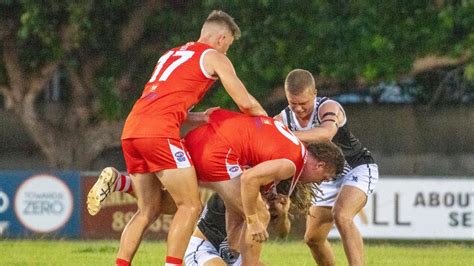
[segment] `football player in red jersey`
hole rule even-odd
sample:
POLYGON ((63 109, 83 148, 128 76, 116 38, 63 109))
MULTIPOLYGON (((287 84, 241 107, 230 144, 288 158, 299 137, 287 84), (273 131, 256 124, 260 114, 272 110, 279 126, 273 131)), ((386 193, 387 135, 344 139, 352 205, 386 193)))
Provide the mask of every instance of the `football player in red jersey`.
MULTIPOLYGON (((215 111, 210 115, 209 122, 188 133, 184 141, 194 162, 201 185, 216 190, 224 200, 229 214, 227 222, 229 241, 233 248, 242 252, 243 265, 254 265, 258 263, 262 243, 268 236, 266 229, 269 218, 268 208, 259 192, 262 187, 268 192, 274 188, 273 184, 285 179, 292 178, 292 186, 290 194, 297 182, 320 182, 328 179, 342 171, 344 161, 340 149, 328 142, 324 142, 310 145, 306 148, 282 123, 266 116, 257 116, 253 117, 221 109, 215 111), (240 239, 240 233, 243 227, 249 233, 241 234, 248 237, 240 239), (253 167, 247 170, 242 170, 249 167, 253 167), (244 227, 245 220, 248 224, 244 227)), ((101 175, 112 176, 115 181, 113 187, 123 187, 129 185, 121 185, 125 177, 112 168, 106 168, 101 175)))
POLYGON ((339 148, 330 142, 325 142, 310 144, 307 148, 280 122, 266 116, 257 116, 253 117, 238 113, 225 110, 216 110, 210 116, 210 122, 193 130, 186 135, 185 142, 194 161, 199 180, 201 185, 216 191, 225 203, 228 214, 227 224, 228 236, 231 247, 241 252, 243 265, 258 265, 261 248, 261 243, 268 238, 267 227, 270 218, 267 206, 260 193, 261 187, 267 192, 273 189, 275 184, 282 180, 292 178, 291 194, 297 182, 320 182, 329 179, 343 171, 344 159, 339 148), (244 171, 246 165, 251 168, 244 171))
MULTIPOLYGON (((159 216, 161 205, 161 186, 167 190, 175 202, 177 210, 168 233, 166 265, 181 265, 185 250, 201 210, 196 173, 191 159, 185 146, 180 140, 179 132, 183 122, 199 122, 206 121, 208 112, 192 114, 188 115, 188 110, 198 103, 218 77, 221 81, 223 86, 242 112, 251 115, 267 115, 264 110, 254 97, 250 95, 236 74, 232 64, 226 56, 227 51, 235 39, 240 38, 240 31, 232 17, 222 11, 213 11, 204 22, 199 40, 169 50, 159 59, 150 79, 145 86, 142 95, 135 104, 125 123, 122 135, 122 147, 126 164, 134 184, 133 189, 137 199, 138 210, 124 229, 121 239, 116 261, 116 265, 130 265, 141 241, 144 231, 159 216)), ((114 182, 113 178, 100 178, 91 190, 88 197, 88 209, 91 214, 97 213, 101 201, 107 196, 114 182)))

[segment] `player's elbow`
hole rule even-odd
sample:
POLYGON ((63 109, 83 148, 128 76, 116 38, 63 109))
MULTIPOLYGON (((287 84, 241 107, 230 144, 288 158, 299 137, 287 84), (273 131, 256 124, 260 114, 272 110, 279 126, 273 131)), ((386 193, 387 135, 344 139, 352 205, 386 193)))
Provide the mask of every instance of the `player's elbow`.
POLYGON ((239 108, 242 112, 246 114, 250 114, 256 107, 256 104, 253 103, 248 101, 244 101, 242 102, 237 104, 239 108))
POLYGON ((241 185, 243 189, 247 189, 256 187, 260 187, 261 185, 258 178, 254 178, 256 177, 250 173, 251 171, 251 170, 249 171, 245 171, 241 176, 241 185))
POLYGON ((332 135, 328 134, 324 134, 320 136, 319 141, 324 142, 330 142, 332 139, 332 135))
POLYGON ((237 104, 240 110, 244 113, 250 115, 267 115, 267 114, 262 108, 256 99, 252 98, 254 97, 250 95, 248 95, 247 99, 237 102, 237 104))
POLYGON ((251 175, 248 174, 248 171, 244 172, 241 176, 241 184, 245 186, 252 185, 253 181, 254 181, 251 176, 251 175))

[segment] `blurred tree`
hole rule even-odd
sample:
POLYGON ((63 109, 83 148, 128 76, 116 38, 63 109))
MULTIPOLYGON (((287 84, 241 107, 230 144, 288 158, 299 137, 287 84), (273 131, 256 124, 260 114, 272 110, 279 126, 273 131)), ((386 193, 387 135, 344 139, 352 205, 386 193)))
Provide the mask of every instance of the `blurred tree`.
MULTIPOLYGON (((439 68, 457 66, 470 69, 474 68, 474 0, 447 1, 439 0, 407 1, 387 1, 365 0, 352 1, 342 0, 333 1, 313 0, 285 0, 281 1, 271 0, 209 0, 205 3, 210 7, 219 6, 233 13, 243 31, 242 39, 236 47, 231 49, 230 54, 239 60, 236 66, 237 71, 257 95, 261 97, 269 92, 265 89, 281 85, 288 71, 293 68, 304 68, 313 72, 320 81, 327 81, 330 88, 351 89, 382 80, 395 80, 439 68)), ((427 89, 426 94, 432 95, 437 87, 427 89)))
POLYGON ((115 1, 45 1, 24 0, 20 1, 1 1, 0 35, 2 54, 2 81, 0 89, 4 96, 6 108, 12 110, 23 123, 34 141, 45 155, 51 167, 87 169, 98 155, 106 149, 120 145, 121 122, 116 118, 123 118, 123 104, 119 101, 121 88, 130 88, 132 76, 142 61, 146 43, 140 42, 144 34, 144 25, 161 6, 161 2, 152 0, 136 1, 119 0, 115 1), (60 74, 65 76, 60 107, 55 109, 46 109, 50 103, 42 101, 40 95, 49 87, 49 83, 53 76, 60 74), (45 110, 57 110, 59 118, 53 121, 45 110))
MULTIPOLYGON (((467 79, 474 79, 474 0, 379 1, 371 0, 346 1, 296 0, 208 0, 201 1, 151 0, 80 0, 42 0, 0 0, 0 62, 0 91, 4 97, 6 107, 14 112, 27 128, 31 136, 47 157, 52 167, 87 169, 98 155, 108 148, 118 146, 122 120, 139 94, 157 59, 165 50, 190 40, 196 40, 203 21, 211 9, 222 9, 234 16, 242 31, 242 39, 235 42, 229 53, 238 74, 252 93, 265 102, 273 88, 280 86, 289 70, 302 67, 311 71, 321 80, 341 89, 352 88, 381 80, 395 80, 448 66, 467 79), (60 76, 62 101, 53 103, 42 98, 52 78, 60 76), (47 111, 49 105, 59 105, 59 119, 51 120, 47 111)), ((232 101, 222 89, 213 89, 199 108, 210 106, 233 107, 232 101)), ((433 98, 442 99, 441 86, 434 85, 422 91, 427 103, 433 98)))

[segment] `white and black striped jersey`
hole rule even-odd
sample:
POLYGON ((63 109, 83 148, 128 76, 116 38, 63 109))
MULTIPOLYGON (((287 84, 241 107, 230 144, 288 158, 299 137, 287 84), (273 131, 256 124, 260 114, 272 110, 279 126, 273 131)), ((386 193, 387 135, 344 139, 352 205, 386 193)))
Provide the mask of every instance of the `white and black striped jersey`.
MULTIPOLYGON (((346 161, 343 173, 340 175, 343 176, 352 169, 360 165, 374 163, 373 157, 368 149, 362 146, 361 142, 350 132, 347 121, 347 117, 339 127, 338 131, 331 141, 341 148, 346 161)), ((328 97, 316 97, 314 101, 314 108, 309 122, 304 128, 300 125, 294 113, 288 105, 281 113, 283 123, 292 131, 302 131, 317 127, 321 125, 319 110, 322 105, 330 101, 335 102, 328 97)), ((342 112, 345 113, 341 105, 336 102, 339 105, 342 112)))

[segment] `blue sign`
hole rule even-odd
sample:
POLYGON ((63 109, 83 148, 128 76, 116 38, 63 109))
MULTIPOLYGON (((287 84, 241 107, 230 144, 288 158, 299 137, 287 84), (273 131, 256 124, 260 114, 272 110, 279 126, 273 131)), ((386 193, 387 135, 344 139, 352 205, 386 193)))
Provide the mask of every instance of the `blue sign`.
POLYGON ((61 172, 41 173, 25 171, 0 171, 0 236, 13 237, 22 237, 40 234, 55 237, 78 237, 80 233, 80 194, 81 196, 80 176, 80 172, 61 172))

